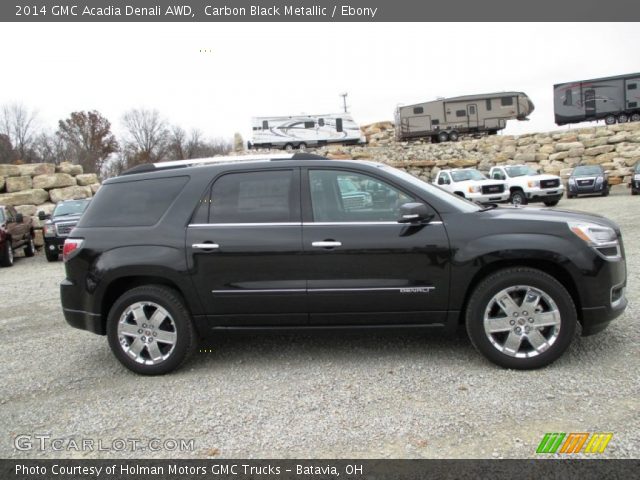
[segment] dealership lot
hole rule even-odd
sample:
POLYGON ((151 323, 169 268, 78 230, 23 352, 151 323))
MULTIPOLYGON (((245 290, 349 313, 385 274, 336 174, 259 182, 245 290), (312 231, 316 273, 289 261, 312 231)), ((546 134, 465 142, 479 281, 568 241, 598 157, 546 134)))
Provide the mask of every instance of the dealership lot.
POLYGON ((6 436, 0 444, 0 457, 80 457, 84 458, 167 457, 317 457, 435 457, 531 457, 546 432, 613 432, 605 457, 637 457, 640 449, 640 416, 638 410, 640 355, 637 328, 640 274, 640 227, 637 220, 640 200, 623 187, 615 187, 608 198, 562 199, 558 207, 605 214, 621 225, 627 255, 629 308, 605 332, 591 337, 577 337, 567 353, 551 367, 536 371, 507 371, 494 366, 477 353, 466 338, 412 333, 228 336, 209 341, 182 370, 164 377, 139 377, 121 366, 108 349, 106 339, 66 326, 59 304, 58 285, 64 274, 63 263, 47 263, 42 253, 34 258, 18 258, 14 267, 0 270, 0 332, 5 344, 1 352, 0 421, 6 436), (179 449, 181 439, 192 449, 179 449))

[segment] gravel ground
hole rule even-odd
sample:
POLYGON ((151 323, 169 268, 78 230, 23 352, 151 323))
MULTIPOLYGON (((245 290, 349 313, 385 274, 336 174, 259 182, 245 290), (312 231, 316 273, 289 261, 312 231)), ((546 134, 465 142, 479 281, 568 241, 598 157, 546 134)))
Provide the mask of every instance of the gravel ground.
POLYGON ((111 354, 105 338, 68 327, 62 316, 57 287, 64 274, 62 263, 48 264, 41 253, 34 258, 17 258, 14 268, 0 270, 0 333, 5 345, 0 351, 0 422, 4 437, 0 444, 0 458, 76 457, 80 458, 173 457, 284 458, 367 458, 378 457, 411 458, 534 458, 537 445, 546 432, 614 432, 604 457, 640 457, 639 371, 640 361, 638 342, 640 247, 639 198, 630 196, 628 189, 616 187, 609 198, 563 199, 558 207, 601 213, 617 221, 622 227, 627 255, 629 308, 603 334, 585 338, 577 337, 567 353, 548 369, 527 372, 503 370, 485 361, 464 338, 448 338, 424 334, 355 334, 224 336, 206 345, 187 365, 172 375, 156 378, 137 376, 124 369, 111 354), (14 437, 23 434, 46 434, 62 440, 63 451, 31 449, 23 452, 14 448, 14 437), (193 439, 193 451, 173 451, 170 443, 161 451, 122 449, 119 439, 137 439, 141 448, 152 439, 193 439), (68 442, 90 439, 112 450, 77 452, 68 442))

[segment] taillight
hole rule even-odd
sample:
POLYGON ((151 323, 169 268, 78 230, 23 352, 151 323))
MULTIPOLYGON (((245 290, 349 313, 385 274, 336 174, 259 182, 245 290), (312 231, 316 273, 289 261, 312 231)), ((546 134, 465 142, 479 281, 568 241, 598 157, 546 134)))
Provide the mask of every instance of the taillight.
POLYGON ((83 241, 82 239, 73 239, 67 238, 65 241, 63 248, 63 261, 67 261, 73 253, 81 248, 83 241))

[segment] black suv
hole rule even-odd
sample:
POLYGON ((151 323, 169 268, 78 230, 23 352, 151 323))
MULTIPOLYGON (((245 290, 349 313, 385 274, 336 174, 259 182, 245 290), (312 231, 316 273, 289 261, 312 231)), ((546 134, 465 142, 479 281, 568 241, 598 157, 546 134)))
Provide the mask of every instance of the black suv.
POLYGON ((608 196, 610 189, 608 182, 607 173, 601 165, 580 165, 574 168, 568 179, 568 183, 566 192, 567 198, 573 198, 583 194, 597 194, 603 196, 608 196))
POLYGON ((47 260, 51 262, 57 261, 62 250, 65 241, 69 234, 77 223, 80 217, 89 204, 90 199, 81 199, 79 200, 68 200, 57 203, 52 215, 48 215, 43 211, 38 212, 38 216, 41 221, 45 221, 43 227, 44 247, 47 260))
POLYGON ((601 331, 625 309, 626 264, 619 226, 602 216, 539 208, 479 206, 384 164, 358 161, 338 161, 301 153, 270 158, 237 157, 144 165, 105 182, 65 244, 66 278, 60 287, 65 318, 72 326, 106 336, 115 355, 127 368, 142 374, 162 374, 177 368, 196 347, 198 336, 221 330, 242 330, 401 327, 405 329, 431 327, 453 332, 463 323, 475 347, 492 361, 504 367, 523 369, 542 367, 557 359, 570 344, 579 321, 584 336, 601 331), (353 188, 371 194, 371 202, 352 201, 353 188))

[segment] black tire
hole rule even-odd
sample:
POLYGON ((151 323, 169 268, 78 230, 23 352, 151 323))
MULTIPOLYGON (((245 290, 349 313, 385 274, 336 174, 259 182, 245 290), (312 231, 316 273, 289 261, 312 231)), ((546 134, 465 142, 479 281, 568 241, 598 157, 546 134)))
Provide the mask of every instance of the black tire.
POLYGON ((453 142, 457 141, 459 138, 459 133, 456 131, 451 131, 449 134, 449 140, 453 142))
POLYGON ((609 114, 611 115, 607 115, 604 119, 606 125, 611 125, 615 124, 617 120, 615 115, 609 114))
POLYGON ((639 192, 635 190, 632 189, 631 194, 631 195, 636 196, 634 195, 638 195, 639 192))
POLYGON ((607 197, 609 195, 610 191, 609 187, 607 187, 603 190, 602 195, 603 197, 607 197))
POLYGON ((56 249, 52 251, 45 245, 44 250, 45 250, 45 254, 47 261, 52 262, 56 262, 59 258, 59 253, 57 249, 56 249))
POLYGON ((559 203, 559 199, 555 199, 557 200, 548 201, 544 201, 544 205, 548 207, 552 207, 557 205, 559 203))
POLYGON ((121 295, 112 306, 107 319, 107 334, 110 347, 117 359, 127 368, 137 373, 145 375, 161 375, 175 370, 185 362, 197 347, 197 337, 190 315, 180 294, 172 288, 158 285, 149 285, 134 288, 121 295), (172 335, 176 341, 171 345, 156 341, 156 350, 166 358, 159 359, 155 364, 151 358, 151 350, 153 339, 163 333, 172 335), (143 305, 143 320, 134 320, 134 315, 129 309, 136 304, 143 305), (167 315, 159 315, 163 319, 156 325, 141 323, 153 321, 153 313, 162 308, 167 315), (119 325, 129 325, 135 330, 134 334, 125 334, 121 336, 118 331, 119 325), (138 355, 126 352, 136 342, 142 345, 138 355))
POLYGON ((576 197, 577 196, 568 192, 570 191, 567 191, 566 194, 567 199, 572 199, 576 197))
MULTIPOLYGON (((533 369, 547 366, 560 357, 570 344, 575 334, 577 319, 576 308, 570 295, 563 285, 553 277, 537 269, 522 267, 515 267, 498 271, 485 278, 474 290, 469 300, 466 312, 466 326, 469 337, 474 347, 488 359, 499 366, 515 369, 533 369), (542 294, 534 312, 519 311, 519 316, 494 318, 497 326, 504 324, 508 330, 490 334, 485 329, 485 316, 491 315, 497 305, 494 298, 510 289, 517 293, 519 288, 526 292, 531 288, 542 294), (542 314, 546 314, 546 319, 552 318, 556 325, 535 327, 535 323, 529 323, 534 316, 536 323, 542 314), (505 352, 508 340, 511 336, 519 341, 517 349, 512 349, 516 354, 521 353, 521 358, 505 352), (535 342, 529 340, 529 336, 534 339, 534 333, 523 333, 525 328, 529 332, 534 332, 538 339, 545 339, 539 350, 533 346, 535 342), (546 310, 549 306, 546 302, 547 296, 553 302, 552 309, 546 310), (514 324, 503 322, 502 318, 513 318, 514 324), (504 344, 501 345, 500 335, 504 335, 504 344), (519 329, 521 333, 515 333, 519 329)), ((514 305, 519 309, 527 308, 523 298, 520 304, 514 299, 514 305)), ((501 308, 496 312, 505 314, 501 308)))
POLYGON ((306 143, 303 142, 298 145, 298 147, 299 151, 304 152, 306 151, 307 147, 306 143))
POLYGON ((293 145, 290 143, 288 143, 284 146, 284 150, 290 152, 293 150, 293 145))
POLYGON ((528 202, 526 196, 523 191, 519 190, 514 190, 511 194, 509 201, 511 203, 514 205, 526 205, 528 202))
POLYGON ((640 113, 633 113, 630 117, 630 121, 632 122, 636 122, 640 121, 640 113))
POLYGON ((629 121, 629 117, 627 114, 621 113, 623 114, 619 114, 617 118, 619 124, 620 123, 626 123, 629 121))
POLYGON ((447 132, 440 132, 437 136, 438 143, 440 143, 445 142, 449 140, 449 136, 447 132))
POLYGON ((26 257, 32 257, 36 254, 36 249, 32 235, 29 235, 26 246, 24 248, 24 253, 26 257))
POLYGON ((11 244, 11 238, 6 238, 3 250, 0 255, 0 267, 9 267, 13 266, 14 262, 14 255, 13 250, 11 244))
POLYGON ((464 193, 463 193, 459 191, 453 193, 456 193, 454 194, 463 198, 466 198, 464 193))

